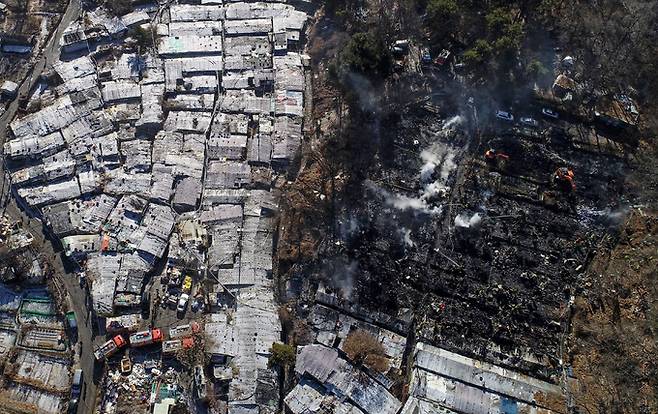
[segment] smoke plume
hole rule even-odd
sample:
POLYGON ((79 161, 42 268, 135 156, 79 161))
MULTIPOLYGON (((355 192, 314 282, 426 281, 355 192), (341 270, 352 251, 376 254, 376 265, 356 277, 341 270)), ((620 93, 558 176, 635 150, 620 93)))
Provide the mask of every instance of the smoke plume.
POLYGON ((476 213, 469 217, 467 213, 461 213, 455 217, 454 222, 455 227, 468 228, 474 228, 478 227, 482 219, 479 213, 476 213))

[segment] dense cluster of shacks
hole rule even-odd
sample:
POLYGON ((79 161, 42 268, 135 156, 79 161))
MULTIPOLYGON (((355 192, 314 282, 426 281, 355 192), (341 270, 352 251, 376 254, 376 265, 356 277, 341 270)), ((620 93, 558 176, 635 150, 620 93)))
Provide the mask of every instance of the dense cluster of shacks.
MULTIPOLYGON (((221 291, 230 291, 235 300, 232 317, 211 313, 207 331, 224 337, 207 351, 230 365, 229 412, 256 413, 264 406, 272 413, 277 407, 276 375, 266 366, 271 345, 282 337, 271 285, 273 235, 272 218, 278 206, 270 190, 275 176, 292 162, 301 145, 305 57, 297 52, 307 15, 284 3, 228 3, 206 0, 198 4, 174 4, 164 9, 146 5, 123 17, 113 17, 98 7, 67 28, 60 42, 63 51, 75 57, 55 64, 46 84, 33 95, 40 101, 40 109, 11 122, 12 137, 4 146, 5 157, 12 163, 11 180, 21 205, 30 213, 41 216, 51 232, 61 240, 66 255, 80 264, 88 277, 95 316, 108 317, 140 307, 145 280, 162 259, 181 266, 191 255, 221 291), (138 26, 156 42, 150 51, 129 39, 138 26), (108 53, 108 44, 123 52, 108 53)), ((222 310, 217 294, 213 309, 222 310)))
POLYGON ((5 367, 1 377, 2 385, 0 392, 0 407, 14 407, 19 412, 40 412, 59 413, 65 411, 71 386, 71 351, 64 326, 56 311, 55 304, 45 289, 28 289, 19 293, 4 285, 0 285, 0 363, 5 367))

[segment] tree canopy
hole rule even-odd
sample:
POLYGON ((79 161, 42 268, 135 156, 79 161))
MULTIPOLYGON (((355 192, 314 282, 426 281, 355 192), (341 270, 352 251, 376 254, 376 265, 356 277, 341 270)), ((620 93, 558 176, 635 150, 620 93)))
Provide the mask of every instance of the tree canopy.
POLYGON ((271 354, 268 361, 268 367, 274 367, 287 368, 293 366, 295 363, 296 358, 295 347, 286 344, 278 343, 272 343, 271 354))
POLYGON ((455 0, 430 0, 427 6, 428 23, 435 36, 443 37, 454 31, 459 21, 459 6, 455 0))

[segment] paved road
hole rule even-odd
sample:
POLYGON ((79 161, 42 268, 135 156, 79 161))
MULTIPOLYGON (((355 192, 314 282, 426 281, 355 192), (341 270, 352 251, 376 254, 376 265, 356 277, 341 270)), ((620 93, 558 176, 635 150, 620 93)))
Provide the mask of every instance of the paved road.
MULTIPOLYGON (((48 239, 40 221, 30 217, 18 207, 10 192, 9 178, 4 167, 4 158, 0 170, 0 205, 9 216, 24 223, 34 236, 38 252, 46 257, 58 274, 58 278, 68 293, 70 300, 69 304, 75 312, 78 320, 78 345, 81 349, 80 366, 83 370, 84 384, 78 409, 79 414, 91 413, 95 404, 97 385, 94 381, 93 335, 86 305, 87 295, 80 287, 75 275, 67 272, 59 254, 48 239)), ((38 81, 40 74, 47 68, 59 60, 59 40, 66 27, 81 15, 81 7, 80 0, 70 0, 66 10, 57 28, 46 43, 44 48, 33 67, 20 84, 17 98, 9 104, 5 113, 0 116, 0 147, 7 139, 7 127, 16 114, 20 97, 27 97, 38 81)))

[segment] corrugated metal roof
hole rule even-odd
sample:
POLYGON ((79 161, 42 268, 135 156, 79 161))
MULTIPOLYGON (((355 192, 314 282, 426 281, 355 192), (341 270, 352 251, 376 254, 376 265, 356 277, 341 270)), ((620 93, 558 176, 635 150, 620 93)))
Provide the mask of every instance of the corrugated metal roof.
POLYGON ((295 370, 299 375, 309 375, 339 395, 348 397, 354 404, 367 413, 386 413, 393 414, 399 411, 401 403, 382 386, 366 374, 354 367, 346 361, 338 357, 338 353, 335 349, 326 347, 322 345, 309 345, 298 349, 297 359, 295 370))
POLYGON ((57 131, 50 134, 40 137, 32 135, 23 137, 8 141, 4 144, 4 155, 12 158, 46 156, 53 153, 64 146, 64 140, 60 132, 57 131))
POLYGON ((251 182, 251 169, 249 165, 245 163, 233 162, 229 161, 225 162, 213 161, 208 162, 205 183, 206 188, 238 188, 246 185, 251 182))
POLYGON ((224 22, 224 30, 227 35, 238 35, 261 34, 266 34, 272 32, 272 23, 271 19, 265 18, 259 19, 237 20, 228 20, 224 22))
POLYGON ((51 183, 43 186, 27 188, 22 188, 18 189, 19 196, 25 200, 30 206, 38 206, 46 204, 50 204, 78 197, 81 195, 77 178, 74 177, 69 180, 57 183, 51 183))
POLYGON ((242 36, 238 37, 227 37, 224 41, 224 53, 227 55, 246 55, 261 54, 259 55, 271 54, 272 50, 272 46, 267 36, 242 36))
POLYGON ((200 215, 200 221, 205 225, 209 225, 227 221, 236 221, 241 223, 243 217, 242 206, 231 204, 215 205, 208 209, 203 210, 200 215))
POLYGON ((222 21, 218 20, 204 21, 198 21, 172 21, 168 26, 168 36, 183 36, 187 35, 208 36, 217 36, 222 34, 222 21))
POLYGON ((479 361, 419 342, 416 347, 411 392, 414 396, 437 402, 446 407, 455 411, 482 414, 493 412, 507 412, 504 405, 511 405, 521 412, 539 413, 566 412, 566 405, 561 389, 557 386, 483 361, 479 361))
POLYGON ((107 103, 129 100, 141 99, 142 95, 140 85, 134 82, 127 80, 121 80, 101 83, 103 89, 101 89, 103 100, 107 103))
POLYGON ((180 36, 169 36, 160 38, 158 46, 158 54, 168 56, 179 56, 195 54, 212 55, 220 55, 222 52, 222 36, 216 36, 182 35, 180 36))
POLYGON ((172 22, 185 21, 220 20, 224 20, 224 8, 214 5, 205 6, 185 4, 176 4, 169 7, 170 19, 172 22))
POLYGON ((82 56, 82 57, 67 61, 60 61, 53 65, 53 68, 58 75, 66 82, 70 80, 96 74, 96 68, 92 60, 87 56, 82 56))
POLYGON ((176 111, 170 111, 164 125, 165 131, 175 131, 188 132, 205 133, 208 129, 210 125, 211 117, 210 113, 198 112, 176 111))
POLYGON ((180 181, 176 187, 173 203, 176 207, 180 206, 191 209, 195 209, 201 195, 201 183, 196 178, 186 178, 180 181))

